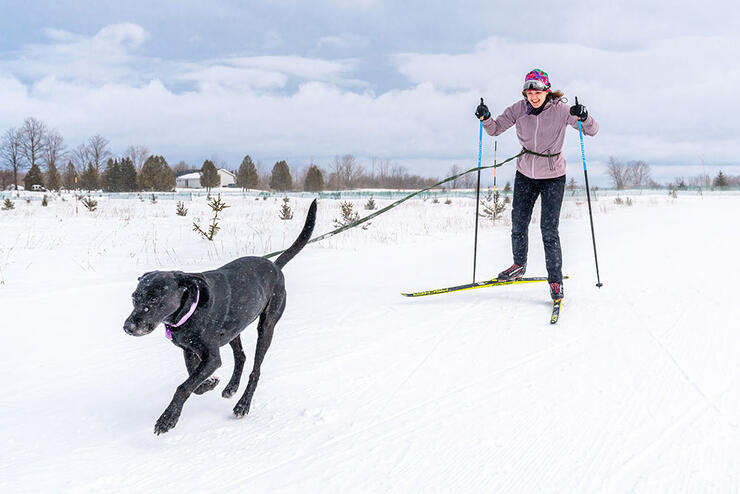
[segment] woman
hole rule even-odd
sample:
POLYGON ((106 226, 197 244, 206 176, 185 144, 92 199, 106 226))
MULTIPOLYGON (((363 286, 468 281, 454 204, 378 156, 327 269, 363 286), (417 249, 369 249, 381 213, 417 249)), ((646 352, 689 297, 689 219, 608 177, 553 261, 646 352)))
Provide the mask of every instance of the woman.
POLYGON ((588 113, 585 106, 578 104, 568 107, 561 91, 552 91, 547 73, 537 68, 526 74, 522 93, 524 99, 514 103, 494 120, 482 100, 475 113, 490 136, 497 136, 516 124, 517 136, 525 153, 518 157, 512 212, 512 248, 514 265, 498 274, 499 279, 511 280, 523 277, 526 269, 528 246, 528 226, 537 196, 542 196, 541 227, 551 296, 553 300, 563 299, 564 293, 562 279, 562 257, 558 230, 559 218, 565 185, 566 163, 561 152, 567 125, 578 128, 578 120, 582 122, 583 133, 593 137, 598 131, 598 124, 588 113))

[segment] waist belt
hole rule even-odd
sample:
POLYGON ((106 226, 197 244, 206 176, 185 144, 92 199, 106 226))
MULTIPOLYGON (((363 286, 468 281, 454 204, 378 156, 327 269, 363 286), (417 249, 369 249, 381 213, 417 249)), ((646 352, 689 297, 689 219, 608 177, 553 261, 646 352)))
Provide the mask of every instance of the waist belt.
POLYGON ((536 156, 545 157, 551 158, 552 157, 558 156, 562 152, 552 153, 553 154, 545 153, 538 153, 527 149, 523 147, 522 148, 522 152, 526 154, 531 154, 536 156))

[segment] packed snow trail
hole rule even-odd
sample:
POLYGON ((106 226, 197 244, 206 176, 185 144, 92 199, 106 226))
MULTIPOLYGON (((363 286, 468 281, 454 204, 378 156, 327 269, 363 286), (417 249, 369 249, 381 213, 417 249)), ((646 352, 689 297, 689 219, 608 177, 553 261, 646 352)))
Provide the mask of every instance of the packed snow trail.
MULTIPOLYGON (((0 372, 9 377, 0 391, 0 435, 0 489, 4 492, 156 492, 164 488, 189 493, 235 489, 259 492, 738 492, 740 480, 740 340, 735 279, 740 271, 737 249, 740 233, 733 227, 740 197, 668 197, 661 195, 635 198, 633 208, 618 207, 602 198, 594 207, 603 288, 597 291, 585 204, 566 203, 561 228, 565 269, 572 278, 565 283, 565 309, 557 325, 549 325, 551 303, 546 285, 531 284, 408 299, 397 292, 465 281, 469 272, 471 233, 455 230, 455 215, 468 217, 469 208, 412 202, 388 216, 392 221, 323 246, 308 247, 285 269, 288 306, 263 365, 261 381, 248 417, 237 421, 230 413, 235 401, 219 397, 233 366, 230 350, 222 351, 221 385, 213 392, 188 399, 177 427, 164 436, 153 436, 152 426, 186 373, 181 353, 158 330, 142 339, 128 336, 121 330, 139 274, 158 265, 141 266, 128 252, 145 250, 131 233, 152 219, 133 217, 124 228, 116 218, 97 217, 96 245, 88 252, 73 243, 86 236, 88 217, 63 220, 69 229, 55 235, 43 229, 33 234, 36 244, 25 243, 21 228, 51 225, 57 220, 25 213, 0 218, 17 250, 0 239, 6 285, 0 286, 3 342, 0 346, 0 372), (421 217, 430 232, 404 233, 421 217), (451 231, 446 232, 431 221, 447 213, 451 231)), ((498 226, 480 231, 478 273, 492 276, 510 262, 509 228, 498 226)), ((181 260, 194 258, 201 243, 165 229, 158 234, 158 254, 174 248, 181 260)), ((528 275, 545 273, 537 223, 531 229, 528 275)), ((228 254, 228 241, 210 264, 204 260, 184 268, 193 272, 219 265, 228 254)), ((254 326, 242 334, 246 354, 254 352, 254 326)))

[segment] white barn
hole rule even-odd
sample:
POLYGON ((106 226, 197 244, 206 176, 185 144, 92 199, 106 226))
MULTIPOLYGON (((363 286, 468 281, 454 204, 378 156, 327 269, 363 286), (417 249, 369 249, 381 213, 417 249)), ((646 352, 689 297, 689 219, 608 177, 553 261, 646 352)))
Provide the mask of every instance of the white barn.
MULTIPOLYGON (((179 176, 176 179, 176 186, 179 188, 202 188, 200 184, 200 171, 179 176)), ((220 187, 226 187, 236 183, 236 176, 231 172, 224 169, 219 169, 218 173, 221 179, 220 187)))

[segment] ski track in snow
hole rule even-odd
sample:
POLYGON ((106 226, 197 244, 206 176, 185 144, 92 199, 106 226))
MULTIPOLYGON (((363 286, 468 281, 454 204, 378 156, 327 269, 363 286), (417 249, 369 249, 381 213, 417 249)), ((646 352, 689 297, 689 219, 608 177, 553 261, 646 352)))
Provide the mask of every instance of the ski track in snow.
MULTIPOLYGON (((125 335, 121 328, 138 275, 152 269, 207 270, 242 255, 278 249, 291 242, 302 224, 309 199, 295 199, 295 220, 281 223, 276 216, 282 201, 231 198, 218 243, 209 244, 190 232, 192 218, 176 219, 168 202, 102 201, 98 214, 71 214, 72 204, 56 201, 43 210, 34 202, 0 214, 0 311, 5 342, 0 348, 0 370, 5 375, 0 412, 0 489, 4 492, 194 492, 235 490, 253 492, 737 492, 740 484, 740 342, 734 274, 739 274, 737 216, 739 196, 633 196, 633 207, 620 207, 604 196, 593 205, 603 289, 597 290, 586 204, 568 199, 561 220, 566 296, 559 324, 551 326, 547 284, 497 287, 411 299, 400 297, 399 291, 434 288, 468 281, 472 262, 472 201, 456 199, 449 205, 413 200, 377 219, 367 231, 351 231, 309 246, 285 267, 289 303, 268 352, 249 416, 237 421, 230 413, 250 373, 256 337, 254 324, 241 333, 248 360, 239 393, 229 401, 219 396, 234 367, 230 349, 225 348, 216 391, 188 399, 177 427, 159 438, 152 434, 154 423, 186 374, 181 352, 165 339, 161 327, 142 339, 125 335)), ((510 264, 509 226, 483 224, 479 239, 477 279, 490 277, 510 264)), ((545 274, 541 240, 537 223, 531 225, 528 275, 545 274)), ((316 234, 327 232, 338 213, 338 201, 321 200, 316 234)), ((192 203, 191 216, 207 217, 206 204, 192 203)))

